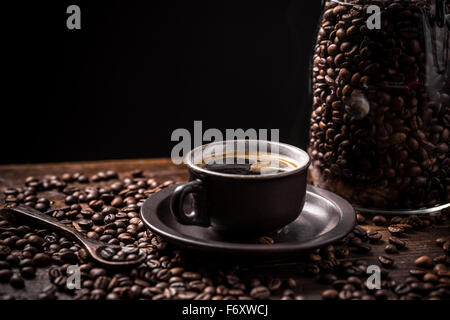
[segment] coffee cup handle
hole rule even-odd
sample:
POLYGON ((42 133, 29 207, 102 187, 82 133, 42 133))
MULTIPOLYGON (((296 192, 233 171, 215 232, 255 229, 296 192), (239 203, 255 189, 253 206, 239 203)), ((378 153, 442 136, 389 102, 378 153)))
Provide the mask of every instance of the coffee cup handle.
POLYGON ((172 195, 170 207, 173 214, 180 223, 190 225, 197 225, 206 227, 210 225, 209 217, 205 216, 205 212, 199 211, 197 207, 192 213, 186 214, 184 210, 184 203, 185 199, 188 194, 195 194, 199 195, 203 190, 203 184, 201 180, 194 180, 189 182, 182 184, 176 187, 172 195))

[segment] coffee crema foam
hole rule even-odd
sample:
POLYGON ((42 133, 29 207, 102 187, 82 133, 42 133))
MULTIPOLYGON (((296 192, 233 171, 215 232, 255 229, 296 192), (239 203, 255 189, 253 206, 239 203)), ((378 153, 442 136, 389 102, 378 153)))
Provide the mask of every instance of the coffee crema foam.
POLYGON ((300 167, 297 161, 284 155, 267 153, 247 154, 239 154, 241 155, 236 154, 224 154, 216 156, 212 156, 205 159, 200 163, 196 164, 198 166, 204 169, 221 173, 241 175, 261 175, 278 174, 280 173, 294 170, 300 167))

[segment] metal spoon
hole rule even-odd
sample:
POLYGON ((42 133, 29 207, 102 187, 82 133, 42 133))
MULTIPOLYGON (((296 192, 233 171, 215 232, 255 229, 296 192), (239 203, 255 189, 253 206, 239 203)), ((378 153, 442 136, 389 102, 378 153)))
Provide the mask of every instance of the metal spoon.
MULTIPOLYGON (((2 208, 0 211, 9 214, 18 214, 28 219, 47 227, 54 229, 54 230, 72 238, 81 244, 85 248, 92 258, 100 264, 106 266, 106 267, 121 268, 133 267, 141 263, 145 260, 146 256, 144 252, 140 251, 137 259, 128 261, 129 260, 119 261, 110 261, 101 257, 101 251, 106 248, 121 249, 121 247, 117 245, 109 245, 99 241, 88 238, 82 233, 73 228, 67 226, 47 214, 27 206, 20 205, 15 207, 2 208)), ((4 196, 0 195, 0 206, 2 206, 2 202, 4 202, 4 196)))

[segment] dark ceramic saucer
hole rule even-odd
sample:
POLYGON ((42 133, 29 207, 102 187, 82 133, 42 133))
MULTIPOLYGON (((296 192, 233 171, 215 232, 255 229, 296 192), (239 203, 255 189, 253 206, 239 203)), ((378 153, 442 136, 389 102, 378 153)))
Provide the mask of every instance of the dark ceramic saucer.
POLYGON ((176 186, 170 186, 158 192, 146 200, 141 209, 141 218, 148 228, 153 232, 163 237, 170 242, 187 248, 218 253, 224 253, 250 255, 260 255, 275 254, 279 257, 281 255, 289 255, 323 246, 341 238, 351 231, 355 224, 355 212, 351 205, 340 197, 328 191, 308 185, 305 205, 303 211, 297 219, 285 227, 270 236, 274 239, 275 244, 258 244, 257 239, 235 240, 226 238, 209 228, 180 224, 171 213, 169 207, 171 194, 176 186))

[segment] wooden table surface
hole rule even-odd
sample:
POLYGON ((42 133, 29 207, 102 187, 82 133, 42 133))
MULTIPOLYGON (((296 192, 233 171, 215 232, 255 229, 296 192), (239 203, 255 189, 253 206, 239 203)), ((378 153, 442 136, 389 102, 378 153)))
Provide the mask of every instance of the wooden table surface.
MULTIPOLYGON (((122 160, 87 162, 20 165, 6 165, 0 166, 0 191, 8 187, 15 187, 23 185, 27 176, 43 177, 45 175, 60 175, 67 172, 71 173, 80 172, 88 176, 101 171, 114 170, 121 176, 126 175, 135 170, 143 170, 146 176, 153 177, 158 181, 173 180, 177 182, 181 182, 187 179, 186 167, 176 166, 168 159, 144 159, 140 160, 122 160)), ((407 241, 407 249, 392 255, 395 259, 395 266, 391 269, 390 277, 398 281, 402 281, 409 276, 409 270, 415 267, 413 262, 418 256, 427 255, 433 258, 442 254, 442 249, 435 244, 435 238, 440 237, 450 237, 450 225, 448 220, 441 224, 433 224, 421 231, 409 232, 401 237, 407 241)), ((8 284, 0 284, 0 295, 7 293, 14 293, 18 298, 29 299, 36 298, 39 293, 49 282, 46 269, 39 269, 35 279, 27 280, 26 289, 14 289, 8 284)), ((383 238, 378 244, 372 246, 372 251, 367 254, 352 254, 347 258, 339 261, 366 259, 369 264, 379 265, 377 257, 381 255, 388 255, 383 251, 389 235, 385 227, 378 227, 371 223, 361 226, 366 229, 374 228, 382 232, 383 238)), ((303 276, 299 278, 300 284, 298 293, 308 299, 319 299, 323 290, 330 286, 319 282, 311 277, 303 276)), ((283 277, 296 276, 296 263, 292 263, 280 266, 265 265, 260 268, 261 272, 274 274, 278 274, 283 277)), ((366 220, 371 222, 370 217, 366 220)))

